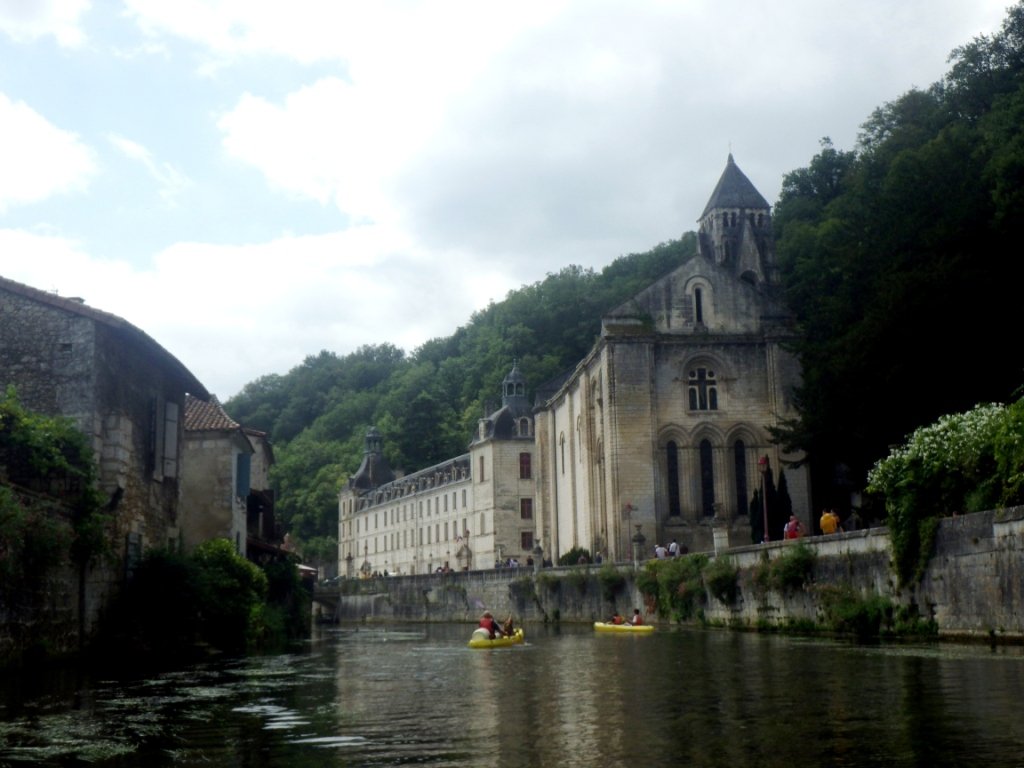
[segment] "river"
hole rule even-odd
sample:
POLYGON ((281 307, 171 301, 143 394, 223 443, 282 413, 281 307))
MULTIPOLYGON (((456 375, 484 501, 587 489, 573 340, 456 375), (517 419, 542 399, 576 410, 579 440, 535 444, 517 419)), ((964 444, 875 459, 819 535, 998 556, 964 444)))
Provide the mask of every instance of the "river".
POLYGON ((862 645, 757 634, 663 628, 646 637, 599 634, 583 626, 527 626, 526 644, 492 651, 468 649, 469 626, 410 625, 317 628, 314 639, 288 653, 215 661, 140 678, 97 677, 69 672, 0 677, 0 766, 289 766, 590 766, 627 761, 634 766, 1024 766, 1024 657, 1020 648, 940 645, 862 645))

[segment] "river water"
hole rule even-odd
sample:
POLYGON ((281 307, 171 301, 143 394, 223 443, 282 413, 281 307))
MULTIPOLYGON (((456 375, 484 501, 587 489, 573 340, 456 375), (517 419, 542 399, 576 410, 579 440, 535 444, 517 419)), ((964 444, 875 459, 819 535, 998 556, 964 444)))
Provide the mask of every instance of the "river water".
POLYGON ((632 766, 1024 766, 1024 656, 1019 648, 934 645, 869 646, 733 632, 666 629, 644 636, 596 634, 588 626, 528 627, 525 645, 489 650, 468 649, 469 626, 412 625, 398 627, 318 628, 314 639, 289 653, 211 662, 135 679, 68 674, 0 677, 0 765, 67 766, 370 766, 592 766, 625 760, 632 766))

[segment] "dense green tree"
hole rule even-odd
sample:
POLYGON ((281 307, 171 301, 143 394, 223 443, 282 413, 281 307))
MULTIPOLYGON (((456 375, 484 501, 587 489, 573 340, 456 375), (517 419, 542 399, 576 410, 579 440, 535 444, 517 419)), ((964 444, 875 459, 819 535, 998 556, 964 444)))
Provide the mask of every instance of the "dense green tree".
POLYGON ((788 425, 786 441, 809 451, 818 505, 844 506, 851 490, 862 487, 869 466, 919 425, 982 401, 1006 401, 1021 382, 1021 364, 1005 343, 1005 329, 1015 326, 1014 235, 1024 209, 1020 183, 1024 177, 1024 134, 1020 30, 1024 13, 1020 4, 1012 8, 1002 32, 954 51, 949 76, 927 90, 913 90, 877 110, 866 120, 855 152, 836 152, 827 141, 808 167, 786 175, 775 218, 779 258, 788 298, 802 327, 803 339, 796 347, 804 368, 804 384, 799 394, 800 423, 788 425))
POLYGON ((318 543, 337 534, 337 493, 362 460, 366 430, 373 425, 385 436, 384 451, 392 466, 410 473, 466 451, 478 419, 500 406, 501 382, 516 360, 534 387, 570 369, 590 350, 600 330, 600 316, 696 253, 696 237, 690 232, 679 240, 663 243, 648 252, 619 257, 601 272, 571 265, 478 311, 449 337, 431 339, 409 355, 390 344, 364 346, 343 357, 326 351, 309 357, 287 374, 260 377, 224 404, 227 411, 241 424, 267 432, 274 444, 277 462, 271 472, 279 519, 302 550, 317 551, 318 543))

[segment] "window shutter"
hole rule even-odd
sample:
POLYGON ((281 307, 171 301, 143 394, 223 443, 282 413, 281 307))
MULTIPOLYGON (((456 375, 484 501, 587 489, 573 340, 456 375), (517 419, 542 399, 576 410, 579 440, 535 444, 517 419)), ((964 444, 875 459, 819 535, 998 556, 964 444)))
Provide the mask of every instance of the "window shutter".
POLYGON ((165 406, 165 418, 163 456, 163 477, 177 478, 177 463, 179 416, 179 407, 177 403, 167 402, 165 406))

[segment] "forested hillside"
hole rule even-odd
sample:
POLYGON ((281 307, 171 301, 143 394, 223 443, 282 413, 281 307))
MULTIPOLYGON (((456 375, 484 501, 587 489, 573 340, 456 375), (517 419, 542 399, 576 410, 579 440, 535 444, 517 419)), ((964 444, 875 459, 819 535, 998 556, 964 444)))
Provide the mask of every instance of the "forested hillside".
MULTIPOLYGON (((977 38, 951 53, 949 74, 927 90, 912 90, 876 110, 865 122, 856 148, 838 150, 826 140, 807 166, 786 174, 774 217, 778 257, 788 298, 806 336, 798 349, 806 379, 799 400, 802 418, 779 436, 810 455, 816 506, 841 506, 864 485, 867 469, 915 428, 983 401, 1009 401, 1024 379, 1018 332, 1019 231, 1024 218, 1024 4, 1015 5, 998 35, 977 38)), ((365 347, 343 357, 324 350, 284 376, 266 376, 250 384, 225 407, 241 423, 270 432, 279 460, 273 476, 282 518, 312 557, 334 534, 337 489, 360 462, 365 429, 374 424, 382 431, 391 465, 412 471, 463 451, 486 400, 498 401, 501 380, 515 358, 534 387, 574 366, 590 349, 598 333, 601 314, 673 268, 696 248, 692 233, 645 253, 619 258, 599 273, 571 266, 475 314, 450 337, 435 339, 409 354, 391 346, 365 347)))
POLYGON ((223 405, 233 418, 246 426, 268 432, 274 444, 277 462, 272 475, 280 518, 311 559, 331 554, 337 516, 337 491, 361 461, 367 427, 376 426, 385 437, 384 450, 392 466, 409 473, 466 451, 478 418, 500 404, 501 382, 517 359, 531 389, 573 368, 591 348, 599 333, 601 315, 664 275, 696 251, 696 239, 692 233, 643 253, 620 257, 599 272, 571 266, 536 283, 510 292, 504 300, 476 313, 449 337, 433 339, 410 353, 390 345, 364 346, 345 356, 322 350, 285 375, 267 375, 253 382, 223 405))
POLYGON ((866 470, 912 431, 944 414, 963 411, 980 402, 1008 402, 1023 381, 1024 356, 1016 336, 1020 325, 1020 233, 1024 215, 1024 5, 1012 7, 999 35, 977 38, 952 52, 947 77, 927 90, 913 90, 876 110, 863 125, 857 148, 845 153, 826 142, 808 166, 786 175, 774 218, 777 249, 790 301, 806 335, 799 348, 806 383, 800 397, 802 420, 787 437, 811 454, 817 505, 842 504, 849 491, 863 487, 866 470))

